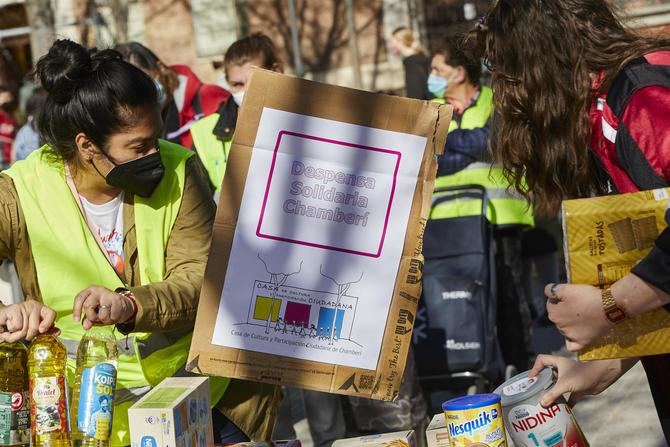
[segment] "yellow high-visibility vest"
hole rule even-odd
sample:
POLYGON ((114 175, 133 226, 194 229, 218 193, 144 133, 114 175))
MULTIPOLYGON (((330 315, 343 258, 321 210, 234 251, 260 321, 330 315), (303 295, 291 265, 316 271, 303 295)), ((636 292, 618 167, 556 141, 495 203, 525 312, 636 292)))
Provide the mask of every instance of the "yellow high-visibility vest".
MULTIPOLYGON (((497 225, 506 225, 517 224, 529 226, 534 226, 534 219, 532 210, 523 196, 511 187, 509 181, 504 177, 502 167, 488 163, 476 162, 456 173, 436 178, 435 189, 440 188, 475 184, 485 187, 489 198, 487 214, 490 221, 497 225)), ((493 92, 489 87, 483 86, 475 103, 464 111, 460 124, 453 119, 450 124, 449 132, 459 129, 471 130, 484 127, 488 122, 493 112, 493 92)), ((471 199, 455 198, 451 200, 442 202, 433 208, 430 215, 430 219, 440 219, 476 215, 481 214, 481 203, 479 199, 471 199)), ((442 98, 434 102, 445 102, 442 98)))
POLYGON ((190 129, 194 147, 209 176, 211 182, 217 192, 220 191, 225 172, 228 157, 232 143, 232 138, 226 140, 222 140, 214 134, 214 129, 220 117, 219 113, 214 113, 203 118, 196 122, 190 129))
MULTIPOLYGON (((124 285, 99 247, 86 222, 67 184, 63 162, 49 159, 46 153, 49 148, 45 146, 31 154, 26 160, 17 162, 7 173, 13 180, 25 218, 36 270, 42 301, 57 312, 56 326, 61 330, 61 338, 68 349, 68 379, 72 384, 78 344, 84 334, 81 324, 72 320, 72 309, 75 295, 91 285, 99 285, 114 290, 124 285)), ((130 444, 127 411, 137 399, 165 378, 173 375, 183 367, 187 358, 192 334, 190 330, 155 333, 132 333, 127 344, 125 339, 119 341, 119 356, 111 446, 125 446, 130 444)), ((141 284, 145 285, 163 280, 165 271, 165 249, 181 205, 186 175, 186 161, 193 153, 176 144, 160 141, 160 154, 166 173, 150 198, 134 197, 134 211, 141 284)), ((218 402, 229 383, 229 379, 211 380, 212 403, 218 402)))

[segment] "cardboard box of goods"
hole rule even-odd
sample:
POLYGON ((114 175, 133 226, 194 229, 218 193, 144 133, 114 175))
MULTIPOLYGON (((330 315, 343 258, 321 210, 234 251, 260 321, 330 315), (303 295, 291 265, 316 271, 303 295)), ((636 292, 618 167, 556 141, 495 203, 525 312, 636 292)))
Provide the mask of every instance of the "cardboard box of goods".
POLYGON ((179 378, 167 378, 131 407, 128 411, 132 447, 208 447, 214 445, 211 413, 209 379, 205 377, 183 377, 179 378))
POLYGON ((412 333, 421 286, 423 229, 429 212, 436 170, 436 155, 443 152, 452 110, 449 106, 321 84, 262 70, 254 70, 245 95, 226 168, 187 368, 194 372, 392 401, 398 394, 412 333))
POLYGON ((447 427, 444 413, 439 413, 434 416, 431 421, 426 430, 427 447, 450 447, 450 443, 449 432, 447 427))
MULTIPOLYGON (((562 209, 566 265, 569 283, 590 284, 604 289, 624 276, 651 250, 656 239, 666 227, 665 214, 670 194, 670 187, 651 191, 564 201, 562 209)), ((670 312, 660 309, 618 324, 608 333, 580 352, 579 359, 586 360, 633 357, 666 353, 670 352, 670 312)))
POLYGON ((404 432, 399 432, 366 436, 335 441, 332 445, 332 447, 357 447, 361 446, 370 447, 415 447, 416 443, 415 431, 406 431, 404 432))

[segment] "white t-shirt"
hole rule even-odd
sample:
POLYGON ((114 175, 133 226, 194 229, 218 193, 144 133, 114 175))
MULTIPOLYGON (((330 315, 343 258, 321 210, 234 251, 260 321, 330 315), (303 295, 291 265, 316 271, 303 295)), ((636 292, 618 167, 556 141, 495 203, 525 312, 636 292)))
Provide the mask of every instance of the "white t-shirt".
POLYGON ((123 242, 123 208, 124 192, 121 192, 119 195, 107 203, 98 205, 91 203, 81 196, 80 197, 87 219, 91 222, 107 252, 112 265, 117 273, 123 274, 125 265, 124 261, 123 242))

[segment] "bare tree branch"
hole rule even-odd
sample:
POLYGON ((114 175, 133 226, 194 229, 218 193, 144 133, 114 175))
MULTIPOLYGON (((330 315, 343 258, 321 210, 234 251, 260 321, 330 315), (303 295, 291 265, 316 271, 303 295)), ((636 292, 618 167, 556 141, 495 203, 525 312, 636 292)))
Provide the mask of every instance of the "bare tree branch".
POLYGON ((258 258, 264 265, 267 273, 271 275, 284 275, 288 277, 292 276, 301 272, 302 264, 303 266, 303 261, 300 262, 300 265, 298 271, 291 273, 287 274, 282 272, 271 272, 268 267, 266 262, 261 258, 260 253, 258 253, 257 256, 258 258))
POLYGON ((321 275, 331 280, 335 285, 339 286, 350 285, 358 283, 362 280, 363 276, 363 272, 361 272, 361 274, 358 280, 344 283, 340 283, 330 276, 326 275, 323 271, 323 266, 321 263, 320 267, 320 271, 321 275))

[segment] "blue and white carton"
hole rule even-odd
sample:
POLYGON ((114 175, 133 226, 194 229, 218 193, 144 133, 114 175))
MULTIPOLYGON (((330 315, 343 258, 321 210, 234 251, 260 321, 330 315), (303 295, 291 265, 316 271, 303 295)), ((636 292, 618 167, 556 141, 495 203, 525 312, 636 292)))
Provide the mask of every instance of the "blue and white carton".
POLYGON ((131 407, 128 412, 132 447, 206 447, 214 445, 210 405, 210 389, 208 377, 181 377, 179 378, 167 378, 131 407))

